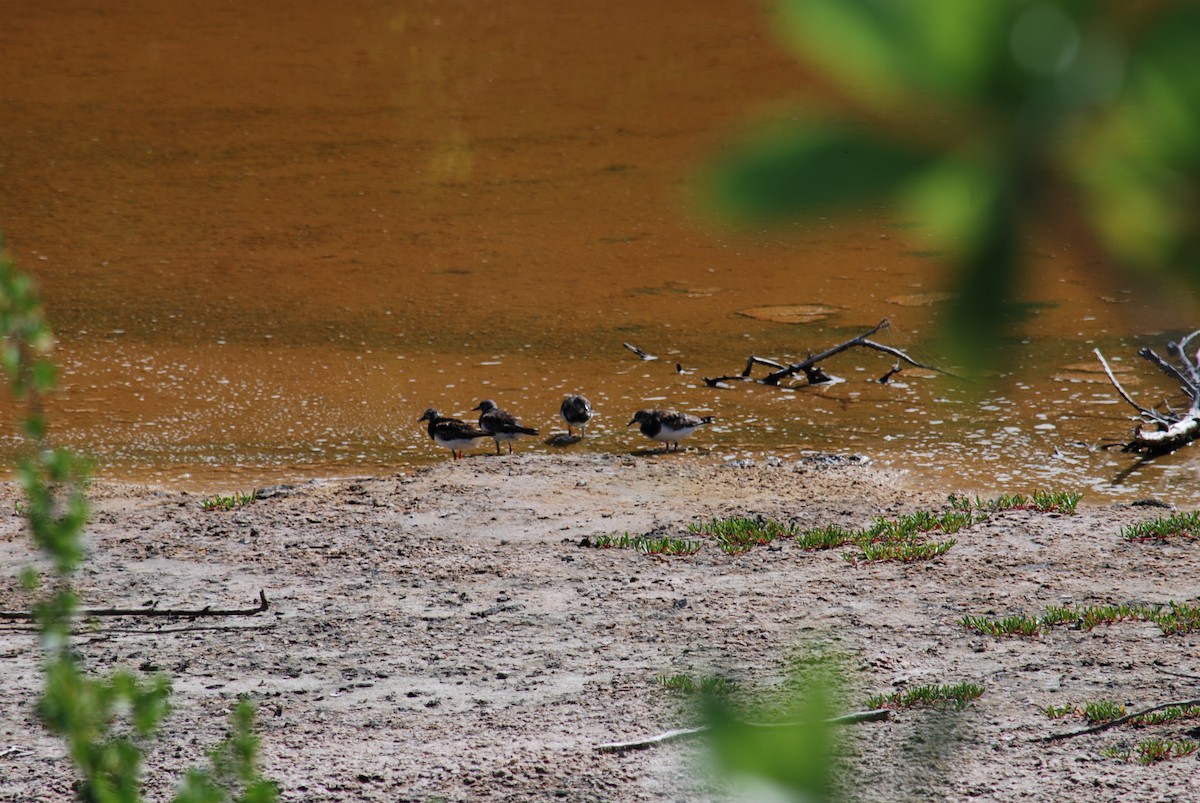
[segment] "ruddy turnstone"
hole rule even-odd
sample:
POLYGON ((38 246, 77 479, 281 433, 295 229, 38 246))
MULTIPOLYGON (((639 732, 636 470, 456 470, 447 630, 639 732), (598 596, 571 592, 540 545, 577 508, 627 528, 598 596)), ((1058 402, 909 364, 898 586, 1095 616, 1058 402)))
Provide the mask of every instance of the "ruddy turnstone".
POLYGON ((538 430, 522 426, 513 415, 504 410, 499 408, 490 400, 483 400, 474 410, 482 411, 479 420, 479 427, 490 435, 496 442, 497 455, 501 454, 500 443, 503 440, 508 442, 508 452, 512 454, 512 441, 523 435, 537 436, 538 430))
POLYGON ((428 433, 431 439, 440 446, 451 450, 454 459, 461 458, 465 450, 476 446, 478 441, 492 436, 490 432, 485 431, 459 419, 441 416, 435 408, 427 408, 419 421, 428 421, 428 433))
POLYGON ((573 429, 578 426, 581 431, 580 438, 586 434, 586 426, 593 416, 593 410, 589 401, 581 395, 570 395, 564 398, 560 408, 560 414, 568 429, 568 436, 574 436, 573 429))
POLYGON ((700 426, 711 423, 714 419, 710 416, 699 417, 670 410, 638 410, 628 425, 639 424, 641 433, 648 438, 665 443, 665 451, 671 451, 672 445, 678 450, 679 441, 689 435, 700 426))

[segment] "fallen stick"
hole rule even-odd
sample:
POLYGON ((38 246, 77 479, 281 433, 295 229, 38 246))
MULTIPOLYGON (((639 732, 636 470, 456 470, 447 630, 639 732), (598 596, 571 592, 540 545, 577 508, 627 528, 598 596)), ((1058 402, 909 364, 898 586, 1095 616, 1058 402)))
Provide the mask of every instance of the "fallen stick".
MULTIPOLYGON (((83 609, 76 611, 75 615, 82 618, 95 617, 123 617, 128 616, 188 618, 250 616, 266 611, 269 605, 264 591, 259 590, 259 603, 255 608, 239 609, 214 609, 210 606, 195 610, 171 609, 155 607, 156 603, 140 608, 125 609, 121 608, 83 609)), ((0 611, 0 619, 31 620, 35 618, 35 614, 27 611, 0 611)))
POLYGON ((1120 384, 1103 355, 1098 348, 1093 350, 1110 382, 1120 397, 1139 413, 1141 421, 1135 428, 1132 440, 1123 445, 1123 450, 1145 452, 1152 456, 1168 453, 1200 438, 1200 368, 1188 353, 1189 343, 1200 335, 1197 329, 1179 343, 1169 342, 1166 349, 1179 362, 1179 367, 1170 364, 1148 347, 1139 350, 1138 355, 1151 362, 1168 376, 1178 381, 1181 392, 1191 400, 1188 411, 1177 413, 1168 406, 1165 413, 1139 405, 1120 384))
POLYGON ((1100 732, 1115 727, 1142 716, 1161 710, 1173 707, 1183 708, 1200 705, 1200 698, 1187 700, 1168 702, 1149 707, 1127 715, 1095 725, 1085 729, 1042 737, 1034 740, 1036 742, 1052 742, 1100 732))
POLYGON ((915 367, 938 372, 951 377, 961 378, 951 372, 916 360, 900 349, 882 344, 869 338, 877 332, 890 326, 890 321, 885 318, 868 331, 797 363, 787 365, 753 355, 748 358, 746 366, 741 374, 703 378, 707 386, 716 387, 723 383, 733 381, 750 381, 773 386, 779 386, 780 381, 803 371, 810 385, 830 381, 830 377, 816 365, 821 362, 852 347, 863 347, 887 353, 915 367), (759 380, 749 376, 754 365, 763 365, 773 369, 771 373, 759 380))
MULTIPOLYGON (((597 745, 594 750, 601 753, 621 753, 636 750, 642 750, 701 734, 711 729, 710 724, 697 727, 673 730, 654 736, 638 740, 597 745)), ((823 720, 823 724, 835 725, 888 720, 891 712, 887 709, 876 709, 865 711, 855 712, 823 720)), ((775 723, 760 723, 746 722, 745 725, 757 728, 776 728, 795 727, 802 724, 797 722, 775 723)))

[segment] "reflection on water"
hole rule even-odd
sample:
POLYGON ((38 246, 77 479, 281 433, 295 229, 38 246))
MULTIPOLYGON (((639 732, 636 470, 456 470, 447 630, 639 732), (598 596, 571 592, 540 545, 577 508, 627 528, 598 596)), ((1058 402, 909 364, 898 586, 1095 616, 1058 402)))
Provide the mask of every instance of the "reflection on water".
MULTIPOLYGON (((1128 435, 1128 414, 1093 363, 1093 345, 1129 369, 1128 387, 1154 401, 1173 388, 1132 356, 1157 330, 1189 324, 1119 289, 1100 285, 1081 248, 1051 239, 1029 246, 1039 271, 1007 372, 993 393, 915 368, 878 385, 894 361, 878 352, 848 351, 826 366, 844 382, 795 391, 739 383, 728 389, 707 388, 702 377, 739 372, 750 354, 791 362, 857 334, 887 316, 894 326, 878 338, 937 364, 930 340, 945 302, 939 260, 911 225, 888 223, 874 212, 751 235, 709 230, 686 212, 687 171, 748 115, 821 90, 771 39, 759 12, 734 1, 683 6, 620 2, 592 11, 526 1, 494 7, 440 2, 257 4, 253 9, 139 1, 116 9, 86 0, 66 13, 55 1, 9 9, 0 101, 0 225, 19 264, 38 273, 60 340, 64 392, 52 411, 58 438, 97 456, 104 477, 227 488, 310 476, 370 474, 445 458, 416 420, 428 405, 464 418, 486 396, 548 434, 561 431, 557 404, 567 392, 588 394, 600 414, 576 449, 625 454, 646 447, 628 417, 639 406, 669 405, 718 417, 690 441, 711 459, 762 459, 824 452, 865 454, 922 482, 983 493, 1069 486, 1120 499, 1152 495, 1200 504, 1191 449, 1113 479, 1135 461, 1096 446, 1128 435), (631 341, 661 359, 644 363, 620 345, 631 341)), ((554 452, 554 447, 526 440, 517 452, 554 452)))

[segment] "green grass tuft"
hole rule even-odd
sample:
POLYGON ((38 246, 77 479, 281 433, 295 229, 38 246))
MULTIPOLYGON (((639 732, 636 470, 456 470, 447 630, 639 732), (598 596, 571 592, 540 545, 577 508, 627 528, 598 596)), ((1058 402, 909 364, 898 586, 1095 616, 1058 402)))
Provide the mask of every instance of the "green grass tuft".
POLYGON ((825 527, 806 530, 798 534, 795 538, 796 546, 806 550, 817 550, 830 549, 844 546, 852 542, 856 536, 854 532, 835 525, 825 527))
POLYGON ((255 500, 257 492, 253 490, 248 493, 238 492, 230 496, 218 495, 206 498, 201 501, 201 508, 205 510, 230 510, 246 506, 255 500))
POLYGON ((1162 761, 1189 756, 1196 752, 1199 746, 1195 740, 1185 739, 1176 741, 1157 738, 1151 738, 1140 741, 1132 750, 1115 747, 1105 748, 1100 752, 1105 756, 1119 759, 1123 761, 1135 761, 1147 766, 1162 761))
POLYGON ((629 549, 644 554, 676 556, 686 556, 694 554, 702 548, 701 542, 693 540, 666 536, 656 537, 645 535, 633 535, 627 531, 622 534, 612 534, 600 535, 585 541, 586 544, 598 548, 608 548, 629 549))
POLYGON ((1136 717, 1130 720, 1128 724, 1135 727, 1141 727, 1175 723, 1180 721, 1200 718, 1200 706, 1193 705, 1191 706, 1173 706, 1136 717))
POLYGON ((960 624, 964 627, 975 630, 985 635, 1002 636, 1016 635, 1023 636, 1037 636, 1045 629, 1045 623, 1039 618, 1020 615, 1013 615, 1000 619, 989 619, 985 617, 968 615, 960 618, 960 624))
POLYGON ((713 519, 704 523, 688 525, 689 534, 713 537, 721 549, 730 554, 741 554, 758 545, 765 545, 779 538, 788 538, 796 536, 799 530, 795 524, 760 518, 742 517, 731 517, 722 519, 713 519))
POLYGON ((1126 709, 1124 705, 1113 701, 1105 700, 1085 703, 1081 712, 1086 721, 1090 724, 1099 724, 1117 719, 1126 715, 1126 709))
POLYGON ((899 540, 888 540, 880 542, 864 541, 856 543, 861 552, 847 552, 842 556, 850 563, 891 561, 908 562, 933 558, 942 555, 957 543, 953 538, 942 542, 926 542, 899 540))
POLYGON ((948 500, 953 509, 963 511, 977 510, 991 513, 1009 510, 1033 510, 1039 512, 1059 512, 1071 515, 1075 513, 1079 501, 1083 498, 1081 493, 1066 491, 1047 492, 1038 490, 1030 498, 1020 494, 1003 494, 991 500, 986 501, 977 496, 973 498, 951 494, 948 500))
POLYGON ((737 683, 722 676, 711 676, 703 678, 698 682, 688 675, 682 674, 667 676, 657 676, 656 681, 666 689, 688 695, 695 694, 723 697, 730 695, 738 689, 737 683))
POLYGON ((1173 537, 1191 540, 1200 539, 1200 511, 1190 513, 1175 513, 1165 518, 1161 517, 1152 520, 1123 527, 1120 532, 1121 537, 1130 542, 1165 541, 1173 537))
POLYGON ((1050 705, 1043 708, 1039 706, 1038 711, 1050 719, 1058 719, 1081 714, 1077 707, 1071 704, 1065 704, 1061 706, 1050 705))
POLYGON ((984 693, 984 687, 969 682, 951 685, 924 685, 886 695, 876 695, 868 699, 867 707, 873 709, 891 708, 938 707, 951 707, 957 710, 962 710, 970 705, 984 693))
POLYGON ((1014 615, 995 620, 980 616, 964 616, 959 621, 962 626, 984 634, 997 636, 1010 635, 1035 636, 1052 626, 1061 625, 1075 626, 1089 631, 1101 624, 1112 624, 1123 621, 1143 621, 1155 623, 1165 635, 1185 634, 1200 631, 1200 606, 1172 602, 1165 604, 1145 604, 1093 605, 1080 608, 1065 606, 1047 606, 1045 615, 1041 617, 1014 615))

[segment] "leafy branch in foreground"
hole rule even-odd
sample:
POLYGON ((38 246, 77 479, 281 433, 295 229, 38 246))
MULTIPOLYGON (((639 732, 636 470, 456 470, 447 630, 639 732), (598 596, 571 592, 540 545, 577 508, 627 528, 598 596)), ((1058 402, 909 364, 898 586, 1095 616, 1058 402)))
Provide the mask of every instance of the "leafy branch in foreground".
MULTIPOLYGON (((75 787, 77 799, 86 803, 136 803, 142 799, 140 775, 145 749, 169 712, 170 680, 163 674, 144 679, 127 670, 118 670, 106 679, 89 676, 71 642, 71 623, 79 605, 70 581, 84 560, 82 534, 90 514, 85 492, 89 472, 86 460, 50 445, 42 400, 54 388, 56 371, 50 355, 54 340, 32 278, 20 272, 0 244, 0 360, 14 398, 25 406, 20 428, 26 444, 16 471, 27 501, 20 507, 37 548, 49 559, 54 575, 44 579, 32 568, 25 569, 21 579, 28 590, 45 589, 34 614, 44 651, 45 686, 36 710, 49 731, 63 737, 80 777, 75 787)), ((211 754, 212 769, 190 771, 175 799, 178 803, 269 803, 278 797, 275 784, 260 777, 256 768, 257 740, 253 732, 253 704, 244 700, 235 708, 233 733, 211 754)))
POLYGON ((782 0, 771 8, 782 39, 839 99, 838 104, 815 102, 773 117, 713 161, 697 182, 705 201, 725 219, 755 227, 767 222, 824 221, 831 215, 885 207, 898 225, 916 223, 942 259, 956 268, 956 299, 948 311, 946 349, 964 364, 982 367, 1005 356, 1000 335, 1013 327, 1012 307, 1025 272, 1035 266, 1020 244, 1033 234, 1085 243, 1140 280, 1153 273, 1164 279, 1195 281, 1200 254, 1200 216, 1195 214, 1200 172, 1200 12, 1192 0, 1165 0, 1151 4, 1054 3, 890 2, 875 0, 782 0))

